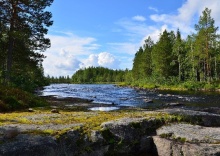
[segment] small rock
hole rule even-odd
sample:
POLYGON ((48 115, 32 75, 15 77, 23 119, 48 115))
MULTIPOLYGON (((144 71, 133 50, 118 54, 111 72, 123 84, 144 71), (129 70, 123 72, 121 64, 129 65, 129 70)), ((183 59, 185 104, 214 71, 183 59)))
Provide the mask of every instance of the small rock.
POLYGON ((19 133, 18 129, 14 128, 9 128, 9 129, 5 131, 4 136, 4 138, 9 139, 11 139, 17 136, 19 133))
POLYGON ((153 100, 149 99, 145 99, 143 100, 147 103, 153 103, 153 100))
POLYGON ((176 102, 178 103, 167 103, 166 106, 184 106, 184 104, 180 103, 176 102))
POLYGON ((34 112, 35 110, 34 111, 31 107, 30 109, 29 107, 28 112, 34 112))
POLYGON ((113 102, 110 104, 115 105, 115 103, 113 102))
POLYGON ((59 113, 59 110, 55 109, 53 109, 52 108, 51 113, 59 113))
POLYGON ((87 102, 93 102, 95 100, 91 99, 88 99, 87 102))
POLYGON ((121 100, 125 101, 129 99, 127 98, 120 98, 120 100, 121 100))
POLYGON ((175 95, 170 94, 166 94, 166 97, 171 97, 175 95))

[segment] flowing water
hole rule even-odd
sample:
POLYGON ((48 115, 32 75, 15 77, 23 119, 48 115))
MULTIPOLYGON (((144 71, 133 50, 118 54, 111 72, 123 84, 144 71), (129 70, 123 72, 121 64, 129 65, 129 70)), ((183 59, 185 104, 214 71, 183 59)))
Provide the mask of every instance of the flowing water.
MULTIPOLYGON (((183 92, 163 91, 159 91, 137 90, 132 88, 126 87, 118 87, 114 85, 110 84, 52 84, 45 87, 39 94, 42 96, 47 96, 51 95, 55 96, 59 98, 72 97, 82 98, 92 100, 94 100, 93 103, 97 103, 110 105, 114 104, 118 106, 114 108, 122 106, 145 107, 151 107, 160 106, 161 104, 172 103, 180 103, 190 107, 220 107, 220 93, 214 92, 183 92), (153 100, 153 103, 149 103, 148 104, 149 100, 153 100)), ((102 108, 93 108, 98 110, 102 108)))

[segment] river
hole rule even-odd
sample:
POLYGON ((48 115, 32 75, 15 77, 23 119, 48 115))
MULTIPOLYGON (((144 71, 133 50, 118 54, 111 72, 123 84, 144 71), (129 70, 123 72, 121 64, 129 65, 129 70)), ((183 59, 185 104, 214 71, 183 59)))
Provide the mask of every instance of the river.
POLYGON ((127 87, 118 87, 112 84, 52 84, 48 86, 45 86, 43 90, 41 90, 39 94, 42 96, 48 96, 50 95, 58 97, 58 98, 73 97, 88 99, 94 101, 91 103, 97 103, 110 105, 114 104, 118 107, 122 106, 143 107, 141 108, 148 107, 153 107, 168 103, 179 103, 183 104, 188 107, 220 107, 220 92, 204 92, 174 91, 160 91, 138 90, 127 87), (145 102, 152 99, 153 103, 145 102))

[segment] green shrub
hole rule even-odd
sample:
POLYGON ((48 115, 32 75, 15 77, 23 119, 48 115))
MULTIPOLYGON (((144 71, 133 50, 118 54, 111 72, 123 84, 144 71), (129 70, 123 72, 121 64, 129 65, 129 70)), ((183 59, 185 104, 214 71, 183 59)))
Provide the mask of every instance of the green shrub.
POLYGON ((215 84, 208 83, 204 85, 204 89, 209 90, 214 90, 216 88, 215 84))
POLYGON ((188 81, 183 83, 184 88, 188 89, 189 90, 198 90, 204 88, 205 83, 203 82, 202 82, 188 81))
POLYGON ((46 106, 47 104, 47 102, 43 99, 37 96, 27 92, 23 91, 19 89, 6 87, 2 86, 0 86, 0 112, 9 111, 11 111, 23 109, 31 107, 39 107, 46 106))

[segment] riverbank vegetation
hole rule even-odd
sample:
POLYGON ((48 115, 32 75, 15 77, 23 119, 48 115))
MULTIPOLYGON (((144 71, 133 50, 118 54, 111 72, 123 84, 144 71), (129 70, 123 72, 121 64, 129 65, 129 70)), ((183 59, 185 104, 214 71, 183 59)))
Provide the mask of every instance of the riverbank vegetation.
POLYGON ((31 108, 36 107, 41 107, 46 106, 49 104, 45 100, 41 98, 36 95, 34 95, 25 91, 23 91, 19 89, 8 87, 6 87, 0 86, 0 112, 8 112, 18 110, 31 108))
POLYGON ((166 30, 161 34, 159 39, 155 44, 149 36, 145 41, 144 45, 139 49, 135 55, 133 63, 133 67, 131 73, 133 78, 130 82, 126 81, 127 84, 140 87, 149 88, 155 88, 159 87, 164 88, 174 88, 196 90, 201 88, 211 90, 216 88, 220 88, 219 78, 220 74, 220 37, 217 33, 218 27, 215 26, 215 22, 211 15, 211 11, 207 7, 202 13, 199 20, 198 24, 195 25, 195 34, 188 35, 186 39, 182 39, 179 28, 175 34, 173 30, 169 32, 166 30))

